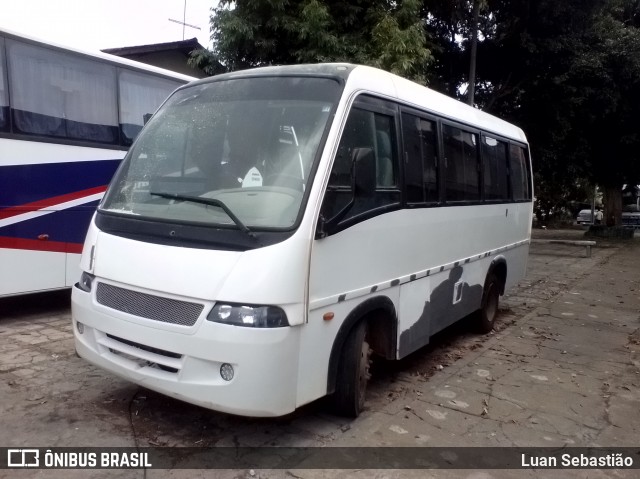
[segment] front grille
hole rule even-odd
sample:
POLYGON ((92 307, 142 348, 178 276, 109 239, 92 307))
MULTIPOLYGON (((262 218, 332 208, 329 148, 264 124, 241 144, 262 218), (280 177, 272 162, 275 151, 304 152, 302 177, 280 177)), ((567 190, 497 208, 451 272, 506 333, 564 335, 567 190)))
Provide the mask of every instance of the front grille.
POLYGON ((105 337, 98 339, 98 343, 107 348, 111 353, 132 363, 136 364, 138 368, 150 368, 159 369, 171 373, 178 373, 181 368, 181 364, 182 355, 168 351, 144 345, 108 334, 105 337))
POLYGON ((98 303, 110 308, 140 317, 166 323, 188 326, 194 326, 205 305, 157 296, 130 290, 99 282, 97 286, 96 295, 98 303))
POLYGON ((109 334, 107 334, 107 338, 108 337, 121 343, 149 352, 171 358, 181 359, 182 355, 180 354, 148 346, 128 340, 109 334))

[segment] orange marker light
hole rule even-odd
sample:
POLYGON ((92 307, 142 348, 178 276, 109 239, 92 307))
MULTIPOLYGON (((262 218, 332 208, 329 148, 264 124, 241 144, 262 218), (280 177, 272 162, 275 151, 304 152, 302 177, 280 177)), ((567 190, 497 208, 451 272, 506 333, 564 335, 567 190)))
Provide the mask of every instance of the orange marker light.
POLYGON ((328 312, 324 314, 323 313, 322 319, 326 321, 332 320, 334 317, 334 313, 332 312, 328 312))

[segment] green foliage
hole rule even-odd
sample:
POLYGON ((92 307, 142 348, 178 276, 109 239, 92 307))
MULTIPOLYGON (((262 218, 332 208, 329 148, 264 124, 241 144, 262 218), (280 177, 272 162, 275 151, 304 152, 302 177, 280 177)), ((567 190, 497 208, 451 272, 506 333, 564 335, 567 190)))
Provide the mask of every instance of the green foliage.
POLYGON ((405 0, 393 11, 380 13, 372 31, 372 39, 368 54, 370 60, 366 63, 412 79, 420 83, 426 83, 426 66, 432 62, 431 52, 426 48, 426 35, 421 21, 416 21, 419 17, 420 2, 413 0, 405 0))
POLYGON ((188 60, 188 65, 201 69, 208 75, 212 76, 226 71, 225 67, 220 63, 211 51, 205 49, 201 50, 194 50, 188 60))
MULTIPOLYGON (((587 183, 599 184, 611 192, 620 191, 623 183, 640 181, 639 136, 634 126, 640 112, 640 40, 638 26, 638 2, 623 0, 542 0, 538 2, 527 1, 489 0, 488 8, 492 16, 494 29, 481 44, 478 62, 479 89, 476 99, 485 109, 519 124, 528 134, 537 175, 536 194, 542 204, 557 205, 570 200, 583 200, 576 185, 587 183)), ((613 197, 608 203, 617 204, 613 197)))
MULTIPOLYGON (((213 12, 211 19, 211 27, 214 50, 207 59, 218 62, 228 70, 234 70, 270 64, 281 64, 327 62, 350 62, 376 66, 424 83, 426 67, 432 59, 419 13, 422 3, 416 0, 405 0, 401 2, 390 2, 378 0, 359 0, 348 2, 325 0, 304 0, 300 1, 278 0, 221 0, 213 12)), ((206 60, 205 54, 200 54, 200 59, 206 60)))

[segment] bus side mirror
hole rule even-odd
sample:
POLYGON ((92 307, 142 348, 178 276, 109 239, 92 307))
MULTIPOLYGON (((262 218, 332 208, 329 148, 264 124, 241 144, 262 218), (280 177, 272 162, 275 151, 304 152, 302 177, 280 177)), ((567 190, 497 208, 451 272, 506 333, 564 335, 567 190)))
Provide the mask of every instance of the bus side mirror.
POLYGON ((356 198, 369 198, 374 195, 376 187, 376 159, 372 148, 354 148, 351 157, 351 197, 341 210, 331 217, 327 218, 321 214, 316 229, 316 239, 323 238, 331 234, 337 225, 353 207, 356 203, 356 198))
POLYGON ((354 197, 359 196, 368 197, 373 195, 376 188, 376 159, 372 148, 355 148, 352 157, 353 165, 352 176, 354 197))

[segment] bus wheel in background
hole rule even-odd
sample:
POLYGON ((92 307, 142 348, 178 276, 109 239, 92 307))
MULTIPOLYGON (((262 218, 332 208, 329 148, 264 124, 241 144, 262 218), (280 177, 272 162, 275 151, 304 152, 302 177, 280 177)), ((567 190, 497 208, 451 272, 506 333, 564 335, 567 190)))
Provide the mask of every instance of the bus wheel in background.
POLYGON ((492 272, 487 275, 484 287, 481 307, 478 313, 478 317, 477 326, 480 333, 488 333, 493 330, 498 311, 499 297, 501 289, 501 285, 497 276, 492 272))
POLYGON ((365 400, 367 384, 370 376, 370 358, 372 351, 366 339, 367 327, 366 321, 360 321, 349 334, 344 344, 340 359, 335 390, 331 398, 334 412, 340 415, 350 417, 357 417, 363 408, 365 400))

